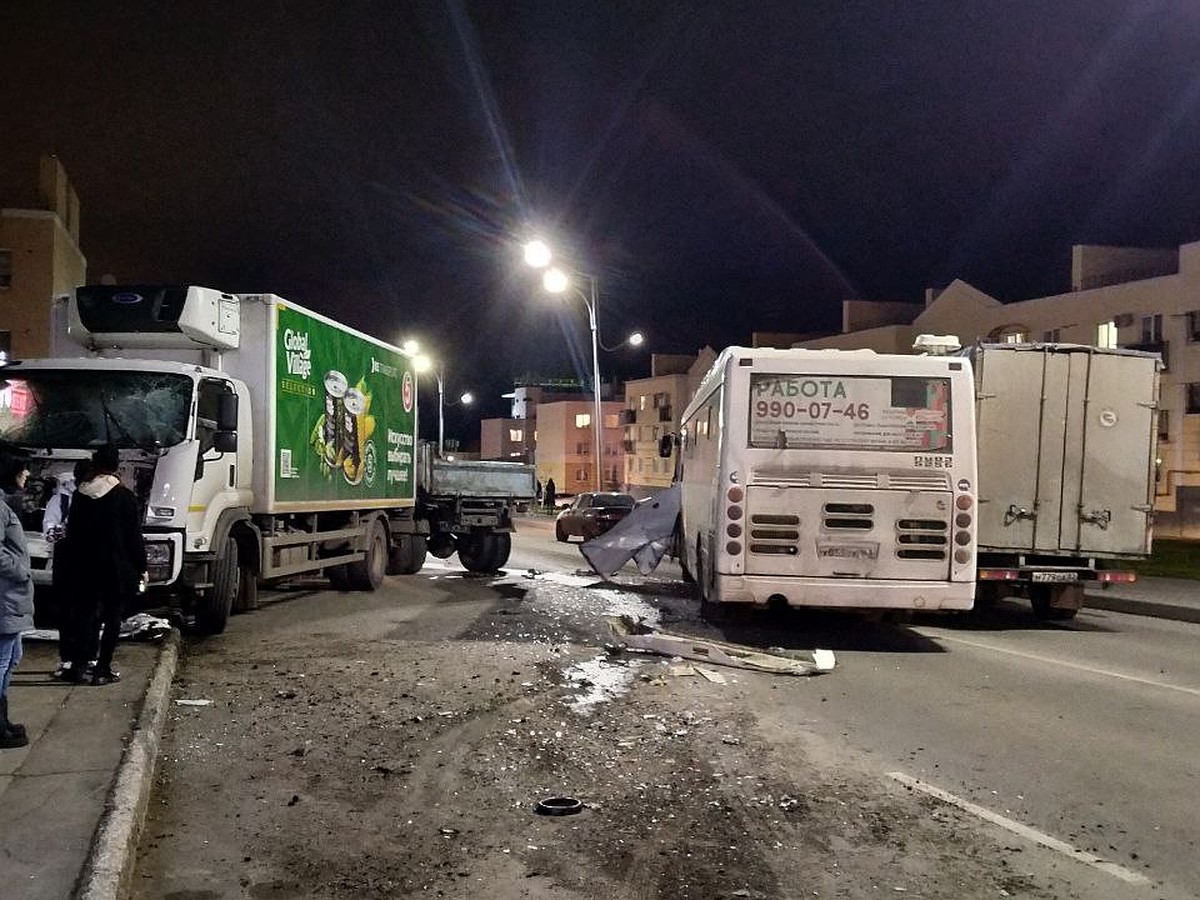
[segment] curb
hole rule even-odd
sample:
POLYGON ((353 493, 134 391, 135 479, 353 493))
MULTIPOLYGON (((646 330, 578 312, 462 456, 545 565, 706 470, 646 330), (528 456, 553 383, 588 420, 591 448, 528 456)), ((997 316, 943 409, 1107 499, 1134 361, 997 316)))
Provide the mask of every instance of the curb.
POLYGON ((1165 603, 1141 600, 1134 600, 1117 596, 1108 596, 1100 594, 1085 594, 1084 609, 1096 609, 1192 623, 1200 623, 1200 608, 1174 605, 1169 603, 1165 603))
POLYGON ((130 741, 124 753, 105 807, 76 895, 77 900, 119 900, 127 895, 132 875, 133 851, 137 846, 145 819, 157 759, 160 738, 170 699, 170 691, 177 665, 180 640, 179 630, 172 629, 161 651, 130 741))

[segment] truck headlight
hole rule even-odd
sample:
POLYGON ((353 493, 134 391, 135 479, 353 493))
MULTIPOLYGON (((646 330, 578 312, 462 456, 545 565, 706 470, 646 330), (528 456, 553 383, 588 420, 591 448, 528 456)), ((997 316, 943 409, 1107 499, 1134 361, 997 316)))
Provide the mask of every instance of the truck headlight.
POLYGON ((167 542, 146 542, 146 548, 147 570, 150 582, 163 582, 169 580, 173 571, 172 545, 167 542))

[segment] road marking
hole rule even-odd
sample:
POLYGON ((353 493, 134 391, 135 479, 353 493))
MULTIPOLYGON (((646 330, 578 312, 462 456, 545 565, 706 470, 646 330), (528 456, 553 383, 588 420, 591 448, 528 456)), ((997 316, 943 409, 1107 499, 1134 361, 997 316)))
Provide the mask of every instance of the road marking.
POLYGON ((901 772, 888 772, 887 776, 908 787, 922 792, 1020 836, 1086 864, 1128 883, 1139 885, 1148 885, 1152 883, 1146 876, 1076 848, 1067 843, 1052 836, 936 787, 901 772))
POLYGON ((1114 678, 1200 697, 1200 689, 1177 685, 1109 670, 1073 663, 1059 659, 964 639, 939 632, 935 635, 937 639, 960 643, 972 647, 1011 655, 1047 664, 1056 665, 1091 674, 1114 678))

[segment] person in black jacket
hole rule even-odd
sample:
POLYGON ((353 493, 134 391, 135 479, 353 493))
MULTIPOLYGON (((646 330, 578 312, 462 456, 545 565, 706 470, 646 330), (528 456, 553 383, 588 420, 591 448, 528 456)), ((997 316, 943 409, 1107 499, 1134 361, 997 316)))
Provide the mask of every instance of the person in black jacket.
POLYGON ((66 537, 66 528, 75 491, 91 477, 91 458, 76 460, 71 476, 62 476, 56 491, 47 505, 43 521, 43 537, 53 548, 52 584, 59 616, 59 664, 52 674, 53 678, 74 682, 82 681, 82 672, 73 670, 75 659, 93 660, 95 652, 95 628, 92 622, 95 614, 95 606, 87 576, 82 573, 72 553, 72 544, 66 537))
MULTIPOLYGON (((99 630, 99 649, 91 680, 93 685, 104 685, 120 679, 112 666, 121 620, 134 599, 145 576, 147 566, 138 504, 134 493, 123 485, 117 475, 119 456, 116 446, 106 445, 93 453, 91 478, 77 489, 72 501, 66 539, 70 542, 72 557, 82 580, 92 588, 95 611, 87 640, 78 642, 81 650, 95 645, 96 630, 99 630)), ((76 679, 82 678, 87 659, 74 659, 71 667, 76 679)))
POLYGON ((17 748, 29 744, 25 726, 8 721, 8 689, 13 671, 22 658, 22 633, 33 628, 34 592, 29 555, 25 541, 24 528, 12 505, 19 504, 29 472, 26 459, 3 452, 0 456, 0 492, 4 493, 0 506, 0 748, 17 748))

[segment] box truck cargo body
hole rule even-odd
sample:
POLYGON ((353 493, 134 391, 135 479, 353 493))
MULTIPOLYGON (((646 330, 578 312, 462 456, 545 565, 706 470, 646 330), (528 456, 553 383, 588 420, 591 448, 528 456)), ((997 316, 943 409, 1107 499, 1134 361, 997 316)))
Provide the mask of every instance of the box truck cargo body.
POLYGON ((979 495, 979 604, 1009 593, 1027 596, 1040 614, 1055 618, 1071 617, 1080 607, 1086 581, 1131 581, 1134 573, 1124 566, 1149 555, 1151 547, 1160 360, 1157 354, 1068 344, 986 344, 967 349, 975 376, 979 495))
POLYGON ((451 476, 455 463, 428 459, 432 453, 417 440, 417 379, 412 358, 401 350, 271 294, 234 295, 197 287, 87 286, 54 307, 56 359, 12 361, 0 370, 0 441, 30 452, 32 476, 24 515, 38 583, 50 583, 52 546, 41 533, 39 503, 44 504, 44 487, 104 443, 115 443, 121 450, 121 475, 142 503, 152 590, 175 592, 203 632, 221 631, 229 612, 254 605, 258 581, 323 570, 336 586, 374 590, 385 575, 419 570, 431 543, 439 557, 458 552, 464 565, 478 571, 494 569, 507 560, 514 504, 534 497, 533 467, 507 463, 505 469, 451 476), (446 471, 443 488, 421 477, 437 468, 446 471))

